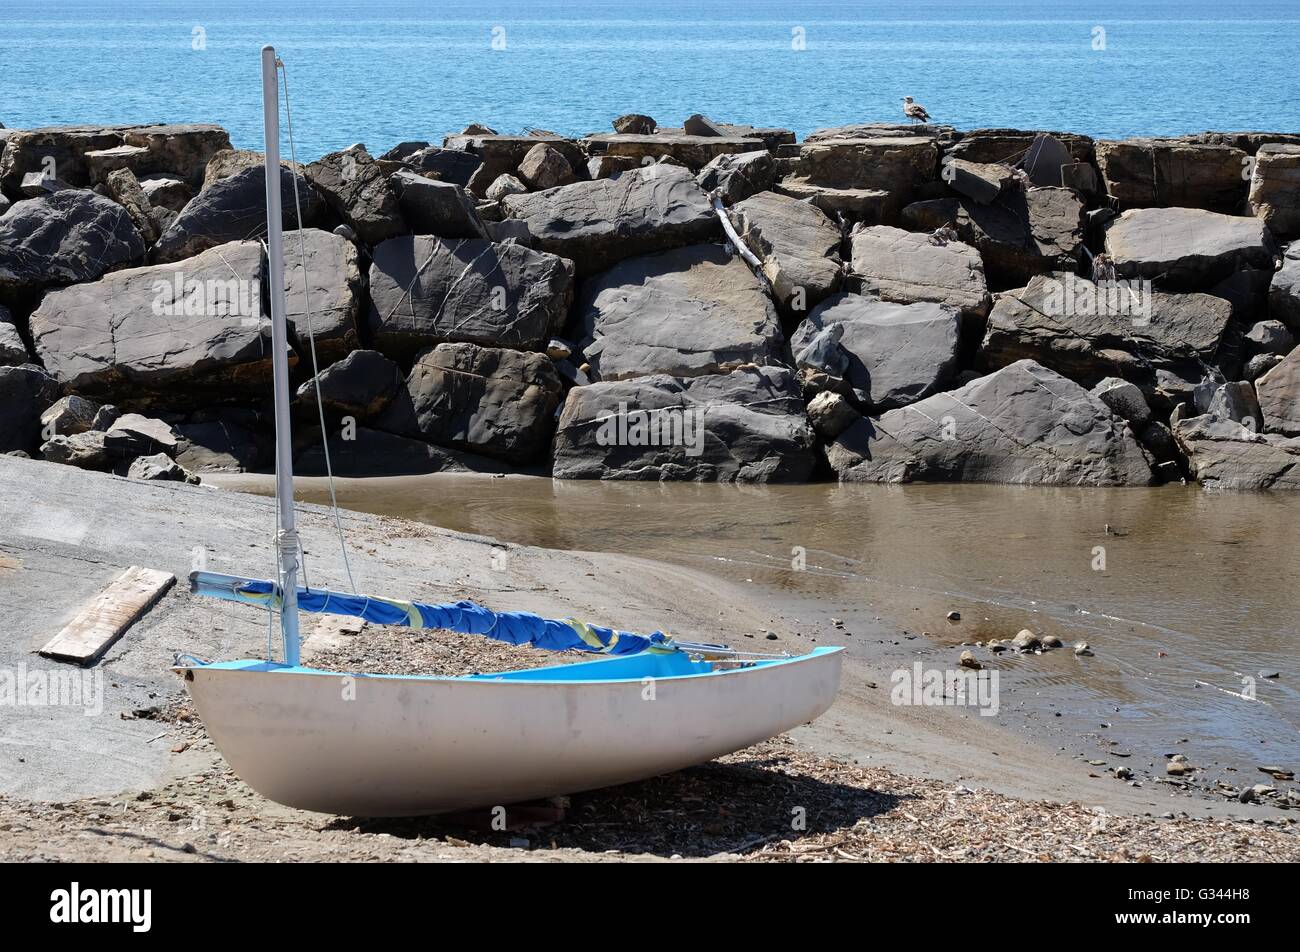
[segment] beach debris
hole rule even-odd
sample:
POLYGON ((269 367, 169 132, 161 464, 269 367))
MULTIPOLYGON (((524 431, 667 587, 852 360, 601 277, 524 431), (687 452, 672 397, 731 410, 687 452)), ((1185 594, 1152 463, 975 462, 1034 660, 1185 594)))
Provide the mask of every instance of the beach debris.
POLYGON ((175 576, 170 573, 131 565, 83 607, 72 620, 38 652, 44 657, 84 665, 94 662, 152 607, 175 582, 175 576))

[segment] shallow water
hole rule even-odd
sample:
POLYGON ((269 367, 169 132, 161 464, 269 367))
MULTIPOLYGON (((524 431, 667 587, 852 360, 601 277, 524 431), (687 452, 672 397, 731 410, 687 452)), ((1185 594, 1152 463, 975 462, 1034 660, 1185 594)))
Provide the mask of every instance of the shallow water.
POLYGON ((217 122, 229 128, 237 148, 262 147, 258 49, 273 42, 288 65, 300 157, 307 159, 361 140, 378 152, 405 138, 435 139, 477 120, 513 133, 533 125, 572 135, 603 129, 621 112, 642 111, 671 126, 698 110, 721 120, 787 127, 804 134, 821 125, 900 119, 900 98, 913 94, 938 120, 967 128, 1008 125, 1069 130, 1104 136, 1183 133, 1214 129, 1300 130, 1300 102, 1295 95, 1294 52, 1300 45, 1300 8, 1291 0, 1098 0, 1084 5, 1070 0, 917 0, 905 5, 879 0, 813 0, 809 2, 690 0, 352 0, 7 0, 0 7, 0 121, 11 127, 97 122, 217 122), (1105 30, 1105 49, 1093 49, 1096 29, 1105 30))
MULTIPOLYGON (((437 476, 338 481, 342 507, 400 516, 522 544, 634 554, 704 570, 754 588, 756 598, 774 601, 823 644, 839 641, 860 647, 924 631, 943 644, 1011 637, 1023 627, 1093 644, 1097 656, 1078 660, 1069 649, 1026 658, 999 657, 997 667, 1014 672, 1020 698, 1042 695, 1071 722, 1144 753, 1173 752, 1181 738, 1193 738, 1196 762, 1251 766, 1269 761, 1300 767, 1300 620, 1300 499, 1286 494, 1211 494, 1190 487, 1102 490, 978 485, 889 487, 824 484, 758 487, 437 476), (849 637, 827 624, 831 616, 846 620, 849 637), (944 620, 952 608, 962 612, 959 625, 944 620)), ((299 480, 299 499, 328 502, 323 480, 299 480)), ((222 478, 231 487, 270 489, 267 477, 222 478)), ((935 656, 945 666, 956 662, 955 646, 935 656)), ((914 644, 900 640, 892 657, 901 661, 914 644)), ((382 587, 361 566, 358 585, 382 587)))

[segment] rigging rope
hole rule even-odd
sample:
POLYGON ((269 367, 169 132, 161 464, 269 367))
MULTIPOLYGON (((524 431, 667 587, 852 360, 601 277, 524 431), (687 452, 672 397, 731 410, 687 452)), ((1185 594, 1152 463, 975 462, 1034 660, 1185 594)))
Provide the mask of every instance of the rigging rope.
POLYGON ((284 91, 286 123, 290 152, 297 232, 303 280, 304 301, 312 366, 313 382, 319 418, 330 501, 344 567, 350 586, 354 592, 357 588, 353 577, 337 499, 329 445, 329 438, 320 391, 320 376, 316 350, 310 296, 302 211, 298 181, 298 170, 286 66, 282 61, 277 59, 277 65, 281 73, 284 91))

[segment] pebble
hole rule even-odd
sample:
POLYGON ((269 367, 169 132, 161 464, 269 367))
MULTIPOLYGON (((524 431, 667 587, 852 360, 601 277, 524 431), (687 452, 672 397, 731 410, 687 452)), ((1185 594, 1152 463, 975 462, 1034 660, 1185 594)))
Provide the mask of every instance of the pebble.
POLYGON ((1126 780, 1130 779, 1134 776, 1132 770, 1126 766, 1115 767, 1114 774, 1117 779, 1126 780))
POLYGON ((1074 646, 1074 654, 1077 656, 1093 656, 1093 652, 1089 644, 1085 641, 1079 641, 1074 646))
POLYGON ((1061 639, 1055 635, 1045 635, 1041 640, 1042 646, 1046 648, 1057 648, 1062 647, 1063 643, 1061 639))
POLYGON ((960 621, 961 617, 960 612, 954 610, 948 612, 946 616, 947 620, 954 622, 960 621))
POLYGON ((1028 629, 1022 629, 1012 640, 1012 645, 1018 649, 1026 650, 1037 647, 1041 644, 1039 637, 1032 631, 1028 629))
POLYGON ((960 653, 959 664, 964 667, 976 670, 980 670, 983 666, 968 649, 960 653))

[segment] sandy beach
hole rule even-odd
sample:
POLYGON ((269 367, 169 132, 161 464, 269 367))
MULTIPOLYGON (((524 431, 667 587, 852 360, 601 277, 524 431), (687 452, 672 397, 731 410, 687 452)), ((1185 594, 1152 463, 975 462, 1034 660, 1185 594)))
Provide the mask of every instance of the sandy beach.
MULTIPOLYGON (((7 621, 0 662, 7 669, 53 667, 34 653, 67 616, 118 572, 132 564, 167 570, 182 580, 102 659, 103 693, 97 716, 73 707, 19 707, 3 712, 0 822, 2 859, 372 860, 745 858, 755 860, 948 859, 1295 860, 1300 848, 1289 813, 1248 804, 1209 804, 1089 773, 1078 761, 961 709, 891 705, 888 670, 852 659, 835 707, 815 724, 720 761, 674 775, 519 810, 507 831, 492 831, 484 816, 374 822, 287 810, 260 797, 232 775, 203 731, 169 666, 178 651, 209 659, 261 655, 267 643, 265 616, 255 609, 192 597, 182 581, 198 557, 213 571, 270 571, 271 500, 209 487, 139 482, 38 462, 0 457, 0 516, 7 528, 0 550, 0 612, 7 621)), ((625 556, 520 547, 401 520, 343 511, 358 588, 431 601, 468 597, 487 604, 736 642, 771 632, 770 648, 795 652, 834 641, 834 629, 793 634, 773 612, 717 578, 625 556)), ((307 629, 306 661, 317 666, 385 672, 464 673, 541 664, 543 655, 453 635, 373 628, 351 635, 329 626, 307 629)), ((339 584, 344 573, 327 511, 303 505, 302 526, 312 584, 339 584)))

